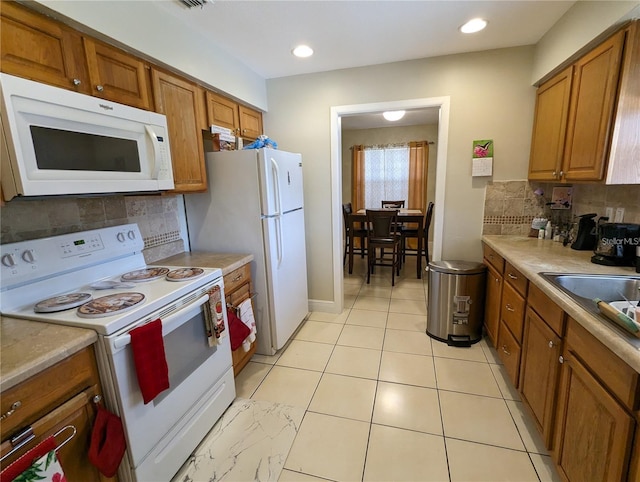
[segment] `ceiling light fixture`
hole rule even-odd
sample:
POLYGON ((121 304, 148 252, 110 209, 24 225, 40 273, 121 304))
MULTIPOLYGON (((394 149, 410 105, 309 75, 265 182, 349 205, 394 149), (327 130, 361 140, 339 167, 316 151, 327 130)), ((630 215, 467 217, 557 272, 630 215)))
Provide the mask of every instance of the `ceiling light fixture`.
POLYGON ((404 110, 400 110, 398 111, 389 111, 383 112, 383 116, 386 120, 391 121, 395 121, 399 120, 405 115, 405 111, 404 110))
POLYGON ((310 56, 313 55, 313 49, 306 45, 299 45, 292 50, 293 55, 297 56, 295 57, 305 58, 310 56))
POLYGON ((487 21, 483 19, 479 18, 475 18, 470 20, 466 23, 460 27, 460 31, 464 33, 474 33, 482 30, 487 26, 487 21))

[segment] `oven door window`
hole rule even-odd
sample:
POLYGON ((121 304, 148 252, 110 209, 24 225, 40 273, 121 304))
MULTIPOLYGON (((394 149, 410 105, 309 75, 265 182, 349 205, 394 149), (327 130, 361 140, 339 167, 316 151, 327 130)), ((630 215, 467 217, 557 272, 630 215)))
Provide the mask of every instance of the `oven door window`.
POLYGON ((164 343, 165 355, 169 369, 169 381, 170 387, 155 398, 152 403, 158 405, 177 387, 211 356, 216 352, 218 346, 210 347, 205 329, 205 322, 202 310, 188 321, 164 337, 164 343))

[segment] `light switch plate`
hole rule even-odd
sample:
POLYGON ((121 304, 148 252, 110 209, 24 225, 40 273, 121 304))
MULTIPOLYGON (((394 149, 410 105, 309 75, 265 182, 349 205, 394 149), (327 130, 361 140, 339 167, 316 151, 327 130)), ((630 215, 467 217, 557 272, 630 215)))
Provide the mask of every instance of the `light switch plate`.
POLYGON ((611 222, 613 221, 613 207, 606 207, 605 213, 605 217, 607 217, 610 223, 611 222))
POLYGON ((614 222, 620 223, 623 222, 624 214, 625 209, 621 207, 617 208, 616 209, 615 215, 614 222))

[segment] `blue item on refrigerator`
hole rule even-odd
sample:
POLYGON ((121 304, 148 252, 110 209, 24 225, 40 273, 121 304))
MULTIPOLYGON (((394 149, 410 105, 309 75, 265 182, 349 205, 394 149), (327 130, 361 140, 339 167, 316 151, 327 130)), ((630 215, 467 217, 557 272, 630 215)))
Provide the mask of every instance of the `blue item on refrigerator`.
POLYGON ((264 135, 260 135, 255 141, 243 147, 243 149, 258 149, 266 147, 277 149, 277 143, 269 138, 268 136, 264 135))

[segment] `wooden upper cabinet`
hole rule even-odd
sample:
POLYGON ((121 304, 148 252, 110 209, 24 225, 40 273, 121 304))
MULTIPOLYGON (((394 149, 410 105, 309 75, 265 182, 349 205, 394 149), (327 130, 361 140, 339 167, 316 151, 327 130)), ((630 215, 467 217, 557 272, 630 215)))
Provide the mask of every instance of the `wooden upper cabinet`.
POLYGON ((262 118, 262 113, 241 105, 239 107, 239 119, 240 123, 239 125, 241 138, 255 139, 263 133, 262 118))
POLYGON ((529 169, 529 180, 557 180, 562 167, 570 97, 573 67, 570 67, 540 86, 537 91, 529 169))
POLYGON ((542 181, 605 181, 612 184, 640 183, 640 123, 637 113, 640 108, 640 83, 637 78, 640 73, 640 35, 637 21, 626 26, 580 58, 571 66, 540 86, 537 92, 528 179, 542 181))
POLYGON ((169 73, 152 68, 152 85, 156 111, 166 115, 168 127, 175 188, 175 192, 187 192, 202 191, 207 189, 207 182, 204 158, 204 151, 202 135, 202 130, 207 127, 204 111, 204 92, 201 87, 169 73))
POLYGON ((206 90, 207 117, 209 125, 213 124, 230 129, 235 135, 238 135, 239 119, 238 104, 227 98, 212 92, 206 90))
POLYGON ((611 136, 611 129, 615 108, 625 32, 620 31, 576 62, 574 66, 574 73, 571 104, 569 114, 564 167, 564 177, 566 181, 581 180, 590 180, 595 181, 603 179, 605 166, 608 155, 611 136))
POLYGON ((5 73, 59 87, 89 93, 88 77, 80 34, 62 24, 40 14, 31 11, 13 2, 3 1, 0 16, 1 21, 0 30, 1 37, 0 50, 0 69, 5 73))
POLYGON ((262 113, 239 104, 230 99, 215 93, 206 91, 207 117, 209 125, 213 124, 231 129, 234 135, 248 139, 254 139, 262 134, 262 113))
POLYGON ((124 104, 147 110, 152 108, 149 92, 149 71, 146 62, 119 49, 83 36, 84 46, 90 81, 90 94, 124 104))

